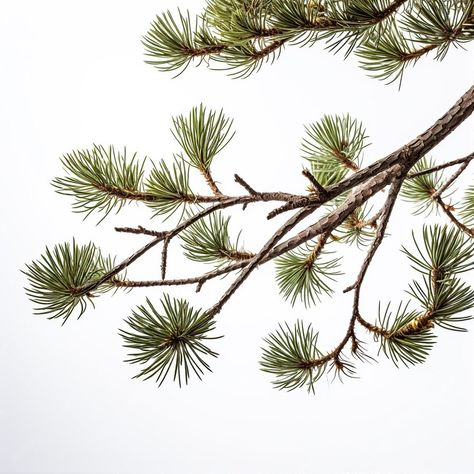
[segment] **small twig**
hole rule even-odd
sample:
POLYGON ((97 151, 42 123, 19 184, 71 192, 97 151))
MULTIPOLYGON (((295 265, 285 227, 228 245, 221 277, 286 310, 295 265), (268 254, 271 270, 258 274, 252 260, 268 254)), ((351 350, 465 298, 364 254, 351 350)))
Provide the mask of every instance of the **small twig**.
POLYGON ((474 157, 474 152, 465 157, 458 159, 439 165, 435 166, 431 168, 414 173, 410 173, 406 178, 410 179, 428 174, 450 167, 454 166, 458 164, 462 164, 467 161, 471 161, 474 157))
POLYGON ((165 231, 155 231, 146 229, 141 226, 139 226, 135 228, 131 227, 115 227, 115 231, 125 233, 148 235, 158 237, 163 237, 168 233, 165 231))
POLYGON ((470 162, 474 157, 474 153, 472 153, 472 154, 465 158, 465 160, 462 165, 458 169, 432 196, 432 199, 435 199, 443 194, 465 170, 469 164, 470 162))
MULTIPOLYGON (((94 290, 109 280, 129 266, 139 258, 160 242, 166 238, 170 240, 195 222, 212 213, 218 210, 233 206, 242 202, 242 198, 234 198, 226 201, 222 201, 199 212, 180 224, 175 228, 158 236, 140 249, 117 265, 111 270, 98 279, 88 283, 78 288, 77 289, 78 294, 86 294, 94 290)), ((246 198, 251 199, 251 197, 246 198)))
POLYGON ((387 338, 390 336, 390 332, 378 326, 374 325, 367 321, 358 313, 356 318, 358 323, 360 324, 370 332, 376 334, 380 335, 383 337, 387 338))
POLYGON ((267 216, 268 220, 272 219, 282 213, 295 209, 303 207, 307 207, 313 204, 313 201, 317 207, 318 206, 323 203, 319 200, 312 199, 308 196, 302 198, 291 201, 289 201, 285 204, 271 211, 267 216))
POLYGON ((244 180, 238 175, 236 174, 234 174, 234 178, 236 182, 244 188, 250 195, 255 196, 261 196, 261 193, 260 193, 256 191, 244 180))
POLYGON ((168 249, 169 244, 171 239, 167 237, 167 238, 164 239, 161 257, 161 276, 162 280, 164 280, 166 276, 167 263, 168 249))
POLYGON ((474 230, 468 227, 464 224, 458 220, 452 211, 452 207, 445 203, 439 195, 435 200, 443 211, 455 226, 457 226, 461 231, 465 233, 472 238, 474 235, 474 230))
POLYGON ((318 182, 314 176, 309 170, 305 169, 301 172, 310 182, 314 188, 317 194, 322 198, 327 198, 328 194, 325 188, 318 182))

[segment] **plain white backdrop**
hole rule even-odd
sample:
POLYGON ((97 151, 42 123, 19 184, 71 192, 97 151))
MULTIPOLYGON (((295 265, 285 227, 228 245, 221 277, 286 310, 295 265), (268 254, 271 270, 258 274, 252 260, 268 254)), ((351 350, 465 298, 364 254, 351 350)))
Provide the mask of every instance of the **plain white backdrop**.
MULTIPOLYGON (((157 303, 163 290, 153 289, 102 297, 80 320, 72 319, 65 325, 32 314, 32 306, 24 294, 25 279, 20 270, 48 246, 76 237, 81 244, 92 240, 121 260, 148 240, 114 233, 114 225, 145 225, 162 230, 170 224, 151 220, 148 210, 134 205, 96 227, 97 215, 85 221, 70 209, 71 200, 55 194, 49 182, 62 171, 58 159, 64 153, 96 143, 126 148, 155 159, 171 157, 178 150, 170 132, 171 118, 202 102, 211 107, 222 108, 235 119, 236 137, 217 160, 213 174, 227 193, 241 192, 232 177, 236 171, 258 189, 301 192, 305 188, 299 146, 305 125, 328 113, 348 113, 364 122, 373 144, 364 152, 366 164, 394 150, 428 127, 471 86, 474 69, 473 50, 453 50, 442 64, 425 58, 407 74, 401 90, 370 78, 350 60, 332 56, 320 46, 309 49, 287 48, 276 63, 246 80, 232 80, 222 72, 191 68, 177 80, 146 65, 140 40, 155 15, 166 9, 176 10, 177 1, 1 1, 0 30, 0 88, 2 303, 0 326, 0 471, 7 473, 405 473, 473 473, 472 448, 474 440, 473 379, 474 343, 471 335, 439 331, 439 341, 425 365, 399 371, 383 357, 375 364, 358 364, 359 379, 331 383, 331 376, 321 380, 315 397, 304 391, 285 393, 272 389, 269 377, 258 369, 262 339, 281 322, 302 318, 320 330, 321 348, 329 350, 340 340, 350 316, 351 296, 342 294, 342 289, 353 281, 364 253, 342 247, 345 274, 335 286, 334 297, 307 311, 300 304, 293 308, 278 295, 272 263, 260 267, 219 314, 217 332, 226 336, 213 345, 221 356, 211 364, 214 372, 180 390, 170 382, 159 389, 151 382, 132 381, 136 369, 122 362, 126 355, 117 331, 132 308, 148 296, 157 303)), ((411 217, 412 206, 400 201, 391 222, 388 237, 373 263, 364 287, 362 309, 367 318, 374 320, 378 302, 400 301, 413 274, 399 250, 402 243, 409 244, 411 229, 419 229, 425 219, 411 217)), ((262 245, 283 218, 269 224, 264 217, 270 206, 234 212, 233 230, 243 229, 244 244, 252 251, 262 245)), ((474 148, 474 118, 470 118, 431 154, 439 162, 463 156, 474 148)), ((170 293, 187 297, 197 307, 211 306, 231 282, 229 278, 205 285, 200 295, 191 288, 169 289, 170 293)), ((156 278, 160 269, 158 248, 130 269, 129 275, 138 278, 156 278)), ((196 274, 203 269, 185 262, 175 243, 170 256, 171 276, 196 274)), ((178 6, 198 12, 205 2, 181 1, 178 6)), ((378 347, 360 330, 374 356, 378 347)))

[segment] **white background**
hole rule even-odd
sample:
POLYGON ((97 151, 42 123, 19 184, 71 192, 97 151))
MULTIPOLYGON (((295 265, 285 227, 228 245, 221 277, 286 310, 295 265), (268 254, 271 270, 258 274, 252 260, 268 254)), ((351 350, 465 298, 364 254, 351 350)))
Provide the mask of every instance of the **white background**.
MULTIPOLYGON (((373 145, 365 151, 365 164, 401 146, 433 123, 470 87, 474 70, 472 51, 452 51, 441 64, 425 58, 407 74, 401 91, 370 78, 350 60, 332 56, 320 46, 309 49, 287 48, 278 61, 247 80, 230 80, 225 73, 191 68, 177 80, 146 65, 140 40, 155 14, 169 8, 174 11, 179 2, 71 1, 30 1, 0 2, 0 90, 2 293, 0 364, 0 472, 259 473, 473 473, 473 333, 459 335, 439 330, 439 341, 426 364, 407 370, 398 370, 381 357, 378 364, 358 364, 359 379, 331 383, 331 376, 320 380, 315 397, 302 392, 283 393, 272 389, 269 377, 258 369, 262 339, 281 322, 303 318, 320 331, 321 349, 331 351, 344 333, 350 315, 351 297, 340 291, 354 280, 364 252, 339 247, 346 259, 334 297, 307 311, 299 304, 293 309, 278 296, 272 264, 265 265, 248 280, 218 317, 218 333, 226 335, 213 346, 221 355, 212 365, 214 372, 180 390, 170 382, 158 390, 153 382, 131 381, 136 369, 121 361, 127 356, 117 331, 132 308, 147 296, 158 303, 162 290, 153 289, 102 297, 79 321, 72 319, 65 325, 32 314, 32 306, 24 294, 25 277, 19 271, 48 246, 76 237, 81 244, 91 240, 122 260, 148 239, 114 234, 113 225, 147 225, 161 230, 171 224, 149 220, 150 212, 134 205, 96 227, 97 215, 85 221, 70 209, 71 201, 54 193, 49 181, 62 171, 58 160, 63 153, 95 143, 112 144, 155 158, 169 158, 178 150, 169 130, 172 117, 202 102, 235 118, 236 138, 215 164, 214 175, 228 194, 241 192, 231 177, 236 171, 258 189, 301 192, 306 184, 300 173, 302 166, 299 149, 303 126, 328 113, 349 113, 364 122, 373 145)), ((420 229, 424 217, 410 217, 411 207, 401 201, 390 224, 389 234, 370 270, 363 292, 363 314, 374 321, 378 300, 399 302, 413 274, 399 250, 402 243, 409 244, 411 228, 420 229)), ((262 245, 283 218, 268 224, 264 216, 271 207, 254 206, 243 213, 236 209, 233 230, 244 228, 244 242, 251 251, 262 245)), ((473 117, 432 152, 437 162, 457 158, 474 150, 473 117)), ((211 306, 230 282, 231 278, 207 284, 199 295, 190 288, 171 289, 171 294, 186 296, 197 307, 211 306)), ((158 248, 129 270, 134 278, 157 277, 160 268, 158 248)), ((172 276, 196 275, 200 268, 185 263, 175 242, 169 259, 172 276)), ((203 2, 181 1, 178 5, 199 11, 203 2)), ((374 356, 378 347, 359 329, 374 356)))

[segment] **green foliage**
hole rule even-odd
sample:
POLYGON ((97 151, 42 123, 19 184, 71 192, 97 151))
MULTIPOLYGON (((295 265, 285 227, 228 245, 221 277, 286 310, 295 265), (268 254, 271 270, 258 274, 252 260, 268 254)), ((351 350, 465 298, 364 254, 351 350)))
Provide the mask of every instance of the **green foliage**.
POLYGON ((153 209, 155 215, 165 215, 168 217, 181 209, 181 219, 186 209, 186 205, 192 204, 195 198, 189 183, 189 173, 190 167, 181 156, 176 156, 170 168, 163 159, 156 165, 154 165, 146 181, 145 186, 146 192, 154 198, 146 201, 146 204, 153 209))
POLYGON ((314 384, 322 377, 326 368, 325 364, 317 361, 324 356, 317 347, 318 333, 314 332, 310 323, 307 327, 299 319, 292 329, 285 322, 285 326, 280 325, 278 329, 263 340, 268 345, 262 349, 263 353, 260 363, 262 370, 275 376, 273 383, 277 389, 292 390, 306 386, 308 391, 314 393, 314 384))
POLYGON ((376 34, 369 35, 357 50, 355 54, 360 58, 360 64, 362 68, 369 72, 372 77, 391 83, 399 80, 400 85, 402 80, 405 69, 410 65, 416 64, 420 57, 427 52, 423 49, 417 50, 413 44, 402 33, 396 23, 392 22, 381 37, 376 34))
POLYGON ((285 0, 273 0, 272 4, 273 22, 273 26, 279 31, 281 31, 280 37, 290 40, 291 44, 296 44, 301 46, 312 45, 318 38, 319 31, 317 27, 322 26, 327 23, 325 8, 322 2, 313 2, 310 6, 306 0, 289 1, 285 0))
POLYGON ((245 78, 249 76, 253 73, 259 71, 263 65, 268 63, 272 64, 279 56, 281 52, 280 47, 282 42, 278 40, 266 45, 256 46, 255 42, 252 41, 234 46, 228 46, 214 59, 219 65, 219 69, 228 71, 229 75, 234 78, 245 78))
POLYGON ((210 0, 205 11, 205 18, 217 31, 220 39, 223 43, 232 45, 245 43, 249 40, 256 38, 262 38, 268 34, 267 23, 268 13, 271 7, 272 0, 210 0))
POLYGON ((306 135, 303 139, 302 144, 303 158, 311 162, 311 171, 318 182, 323 186, 329 186, 342 180, 350 170, 354 171, 358 169, 361 163, 361 153, 367 145, 365 130, 360 122, 347 115, 341 116, 337 115, 331 116, 325 115, 321 120, 306 127, 306 135))
POLYGON ((434 268, 437 274, 437 279, 439 279, 472 270, 474 267, 474 242, 457 229, 452 227, 437 225, 430 226, 424 225, 422 232, 422 243, 418 243, 413 233, 413 239, 416 250, 416 253, 403 247, 402 251, 406 254, 412 263, 413 268, 422 273, 431 276, 434 268))
POLYGON ((391 17, 386 13, 392 4, 391 0, 352 0, 347 1, 336 1, 328 2, 326 6, 327 11, 327 15, 335 26, 335 33, 331 32, 323 36, 328 38, 329 50, 337 52, 345 50, 346 57, 355 49, 368 40, 371 36, 379 37, 384 35, 387 27, 387 23, 391 17))
POLYGON ((109 257, 103 257, 97 247, 92 243, 80 246, 73 240, 72 244, 67 243, 56 245, 51 251, 47 246, 45 252, 39 259, 27 264, 24 272, 29 282, 26 292, 31 301, 36 305, 35 314, 48 315, 48 319, 63 318, 65 323, 77 308, 79 318, 86 310, 88 303, 93 304, 92 298, 97 294, 110 290, 113 286, 109 283, 102 285, 96 290, 96 294, 83 294, 77 291, 82 286, 101 277, 113 268, 113 260, 109 257))
POLYGON ((474 5, 474 1, 470 0, 430 0, 432 1, 416 2, 416 7, 406 12, 402 21, 403 28, 407 31, 412 32, 412 36, 414 41, 423 45, 437 45, 436 55, 437 59, 443 59, 452 45, 458 47, 464 43, 473 39, 473 32, 471 28, 463 28, 465 24, 472 23, 474 5))
POLYGON ((473 319, 472 317, 461 314, 474 307, 474 290, 456 275, 473 269, 474 243, 458 230, 445 226, 436 225, 432 226, 424 226, 420 244, 413 235, 415 251, 403 250, 412 263, 412 267, 421 274, 421 280, 416 280, 411 283, 407 292, 422 308, 417 311, 410 311, 401 305, 393 315, 388 306, 383 313, 379 310, 379 323, 382 331, 375 332, 375 339, 380 341, 382 351, 397 365, 401 362, 406 365, 424 362, 434 342, 433 327, 436 325, 447 330, 466 331, 457 324, 473 319))
POLYGON ((422 283, 415 281, 410 285, 408 293, 413 297, 418 300, 425 311, 429 312, 434 323, 444 328, 465 333, 466 329, 458 326, 457 323, 470 320, 473 316, 455 316, 474 307, 474 290, 467 284, 454 277, 446 278, 439 280, 437 285, 433 285, 432 281, 424 275, 422 283))
POLYGON ((404 305, 400 304, 395 312, 391 312, 389 304, 383 312, 379 305, 379 314, 378 319, 379 325, 386 333, 385 335, 375 334, 375 340, 380 342, 380 350, 398 367, 400 363, 407 366, 425 362, 428 355, 435 342, 436 337, 433 333, 430 324, 415 332, 403 334, 402 330, 418 318, 422 317, 422 313, 408 310, 408 304, 404 305))
POLYGON ((329 252, 323 252, 320 244, 316 241, 312 241, 275 259, 276 271, 276 278, 280 292, 286 301, 288 298, 293 306, 298 298, 303 302, 306 307, 316 304, 325 293, 329 295, 334 292, 329 285, 335 279, 334 277, 341 274, 337 269, 339 265, 340 258, 328 259, 324 260, 323 256, 329 252))
MULTIPOLYGON (((401 195, 405 200, 415 203, 415 209, 414 214, 418 215, 424 212, 431 213, 437 206, 436 202, 432 197, 435 192, 442 186, 442 171, 436 171, 411 178, 405 179, 401 191, 401 195)), ((431 168, 434 166, 434 160, 424 157, 418 161, 412 169, 413 174, 422 172, 431 168)))
POLYGON ((465 221, 468 225, 474 225, 474 185, 469 185, 466 190, 460 207, 460 215, 465 221))
POLYGON ((77 150, 63 156, 61 160, 64 169, 68 175, 61 178, 55 178, 52 183, 58 193, 74 197, 73 211, 83 213, 89 216, 93 211, 104 212, 102 220, 114 209, 118 212, 126 203, 132 200, 141 198, 144 161, 136 160, 136 153, 128 160, 125 148, 123 152, 116 151, 112 145, 107 148, 95 144, 91 150, 77 150))
POLYGON ((266 62, 273 62, 286 44, 312 45, 318 40, 325 41, 329 50, 335 52, 344 50, 346 56, 354 52, 360 57, 362 67, 375 77, 391 82, 401 80, 406 67, 414 64, 423 56, 433 50, 436 59, 443 59, 451 45, 458 47, 474 39, 474 0, 326 0, 322 1, 304 0, 209 0, 203 14, 192 23, 188 14, 184 16, 179 10, 175 18, 169 11, 157 17, 143 40, 150 63, 162 70, 185 69, 192 60, 221 63, 234 76, 245 77, 257 70, 266 62))
POLYGON ((189 161, 190 165, 198 169, 203 172, 208 172, 212 162, 215 157, 230 141, 234 134, 231 130, 232 120, 226 118, 222 110, 218 112, 211 110, 207 111, 202 104, 198 107, 194 107, 191 111, 188 116, 181 115, 173 119, 174 128, 173 134, 183 149, 189 161))
POLYGON ((254 255, 239 248, 239 242, 240 232, 235 242, 230 241, 229 226, 230 217, 225 218, 221 212, 216 212, 197 221, 180 234, 180 237, 183 242, 183 247, 185 256, 194 261, 206 263, 211 263, 220 266, 230 261, 241 260, 250 258, 254 255))
MULTIPOLYGON (((163 71, 178 71, 183 72, 194 58, 203 59, 203 52, 207 51, 212 40, 206 30, 199 28, 199 24, 197 20, 192 24, 189 12, 184 15, 178 10, 176 20, 169 10, 161 15, 157 15, 149 30, 142 40, 148 58, 147 63, 163 71)), ((212 51, 211 47, 208 51, 212 51)))
POLYGON ((183 380, 186 385, 193 372, 200 380, 205 370, 212 371, 205 359, 209 357, 217 357, 218 354, 205 345, 205 341, 219 338, 209 336, 215 325, 214 321, 204 312, 193 309, 184 299, 172 299, 168 295, 164 295, 162 303, 162 312, 158 311, 147 298, 147 305, 140 306, 125 320, 128 326, 127 330, 119 330, 124 342, 124 347, 131 350, 127 362, 144 366, 134 378, 142 377, 146 380, 153 377, 160 386, 169 374, 181 386, 183 380))
POLYGON ((412 263, 413 268, 423 275, 422 282, 414 281, 409 288, 409 294, 419 302, 425 311, 430 313, 434 323, 444 328, 459 331, 465 331, 456 324, 469 320, 471 316, 457 316, 458 313, 462 313, 474 307, 474 290, 468 285, 457 278, 458 274, 472 270, 474 266, 474 242, 457 229, 445 226, 436 225, 423 227, 423 241, 421 245, 414 239, 416 254, 403 247, 403 252, 408 256, 412 263))

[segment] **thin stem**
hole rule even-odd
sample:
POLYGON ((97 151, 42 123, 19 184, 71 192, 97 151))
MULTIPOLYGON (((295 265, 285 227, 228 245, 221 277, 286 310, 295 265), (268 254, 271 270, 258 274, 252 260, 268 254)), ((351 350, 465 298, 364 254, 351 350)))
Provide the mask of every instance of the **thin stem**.
POLYGON ((413 173, 408 174, 407 179, 410 179, 428 174, 450 167, 454 166, 458 164, 462 164, 467 161, 471 161, 474 157, 474 152, 465 157, 450 161, 443 164, 432 167, 428 169, 413 173))
POLYGON ((261 194, 253 189, 245 180, 238 175, 236 174, 234 174, 234 178, 236 182, 244 188, 250 195, 255 196, 260 196, 261 194))
POLYGON ((166 237, 163 242, 163 245, 161 259, 161 279, 164 280, 166 276, 167 265, 168 249, 169 244, 171 239, 168 237, 166 237))
POLYGON ((465 158, 463 163, 458 169, 432 196, 433 199, 435 199, 443 194, 459 177, 465 170, 471 161, 474 157, 474 152, 465 158))
POLYGON ((344 293, 354 290, 359 292, 367 271, 378 248, 383 240, 388 223, 404 178, 398 178, 392 185, 385 203, 381 211, 380 216, 381 222, 377 229, 375 238, 367 254, 355 283, 344 290, 344 293))
POLYGON ((115 231, 117 232, 124 233, 139 234, 152 236, 159 237, 163 237, 168 233, 165 231, 156 231, 147 229, 142 226, 139 226, 135 228, 131 227, 115 227, 115 231))
POLYGON ((474 230, 468 227, 464 224, 458 220, 452 211, 452 207, 445 203, 439 195, 435 200, 442 210, 454 225, 458 227, 462 232, 466 233, 469 237, 474 238, 474 230))
POLYGON ((304 176, 309 180, 315 191, 319 196, 321 198, 327 197, 327 192, 325 188, 320 184, 314 176, 308 169, 304 169, 302 172, 303 176, 304 176))

